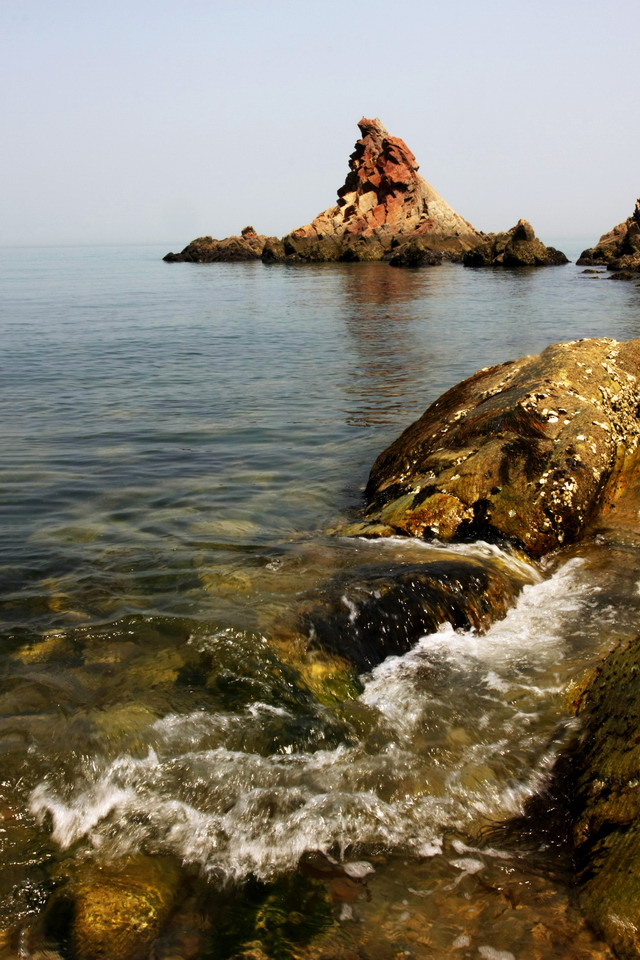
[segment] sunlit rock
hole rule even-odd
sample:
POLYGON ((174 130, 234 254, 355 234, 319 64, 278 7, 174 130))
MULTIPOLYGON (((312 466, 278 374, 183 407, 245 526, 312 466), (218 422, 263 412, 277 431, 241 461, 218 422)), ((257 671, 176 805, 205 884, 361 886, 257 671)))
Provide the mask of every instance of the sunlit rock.
POLYGON ((200 237, 190 242, 179 254, 169 252, 163 259, 167 262, 182 262, 201 263, 224 262, 240 262, 260 259, 266 242, 276 239, 257 234, 252 226, 247 226, 242 231, 240 236, 231 236, 221 240, 217 240, 211 236, 200 237))
POLYGON ((179 868, 173 860, 141 855, 126 861, 108 865, 88 865, 81 877, 73 883, 74 915, 72 934, 75 956, 80 960, 142 960, 147 957, 150 946, 169 917, 178 895, 181 875, 179 868))
POLYGON ((611 270, 640 271, 640 199, 637 199, 633 213, 626 220, 616 226, 610 231, 602 235, 595 247, 584 250, 577 263, 583 265, 606 264, 611 270))
POLYGON ((262 257, 268 261, 288 260, 299 261, 355 261, 380 260, 396 245, 410 238, 419 238, 424 249, 458 255, 476 245, 481 236, 472 225, 461 217, 419 173, 416 158, 402 139, 390 135, 378 119, 362 118, 358 125, 362 135, 349 159, 350 172, 338 193, 338 202, 321 213, 310 223, 296 229, 279 241, 268 241, 262 257))
POLYGON ((537 557, 575 540, 604 513, 611 513, 634 472, 633 460, 640 436, 640 391, 637 374, 640 367, 640 339, 624 342, 601 338, 556 344, 537 354, 480 371, 444 394, 375 461, 367 485, 364 518, 342 531, 350 534, 375 536, 399 534, 424 538, 507 540, 537 557))

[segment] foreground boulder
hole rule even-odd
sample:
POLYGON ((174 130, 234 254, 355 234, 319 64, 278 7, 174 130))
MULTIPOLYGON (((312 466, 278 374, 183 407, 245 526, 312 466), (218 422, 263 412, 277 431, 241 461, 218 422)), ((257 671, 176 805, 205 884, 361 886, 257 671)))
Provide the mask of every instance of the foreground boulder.
POLYGON ((337 203, 318 215, 311 223, 298 228, 280 241, 270 242, 265 247, 264 258, 271 261, 284 260, 310 261, 319 260, 380 260, 397 243, 410 237, 420 237, 430 249, 458 255, 472 247, 482 238, 477 230, 453 210, 431 185, 419 175, 416 159, 403 140, 391 136, 378 119, 362 118, 358 125, 362 135, 349 159, 350 172, 338 193, 337 203))
POLYGON ((637 375, 640 365, 640 339, 622 343, 606 338, 557 343, 539 354, 482 370, 444 394, 375 461, 367 486, 364 519, 345 528, 343 534, 373 536, 406 535, 426 538, 507 540, 537 557, 574 540, 604 512, 614 512, 616 499, 625 488, 627 475, 635 472, 634 457, 640 435, 640 392, 637 375))
POLYGON ((589 922, 615 950, 618 957, 640 957, 640 898, 637 893, 640 874, 640 746, 637 739, 640 726, 640 637, 617 645, 601 663, 578 702, 578 716, 581 722, 580 730, 572 749, 560 760, 556 776, 561 782, 563 793, 570 798, 575 867, 581 905, 589 922))
POLYGON ((610 231, 602 235, 596 246, 583 251, 577 263, 588 266, 600 264, 607 265, 611 270, 640 271, 640 198, 636 202, 633 214, 610 231))
POLYGON ((163 259, 167 262, 185 262, 200 263, 223 262, 240 262, 250 260, 257 260, 261 258, 266 242, 276 239, 257 234, 252 226, 247 226, 242 231, 240 236, 231 236, 222 240, 217 240, 210 236, 201 237, 194 240, 178 254, 170 252, 163 259))
POLYGON ((495 266, 507 267, 560 265, 568 263, 567 257, 555 248, 546 246, 537 238, 530 223, 521 218, 516 225, 507 232, 492 235, 472 250, 464 254, 463 261, 464 265, 470 267, 495 266))

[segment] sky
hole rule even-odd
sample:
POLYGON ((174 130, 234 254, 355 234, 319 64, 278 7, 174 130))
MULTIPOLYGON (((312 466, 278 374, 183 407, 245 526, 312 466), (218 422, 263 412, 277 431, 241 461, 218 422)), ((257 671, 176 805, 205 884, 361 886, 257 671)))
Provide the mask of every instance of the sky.
POLYGON ((635 0, 499 0, 368 0, 134 0, 0 0, 0 115, 2 123, 0 237, 1 245, 162 243, 179 250, 197 235, 227 236, 252 223, 259 232, 281 236, 333 204, 346 175, 360 116, 379 117, 392 135, 402 137, 419 160, 421 173, 461 215, 485 232, 506 229, 525 216, 542 239, 583 238, 591 241, 631 214, 640 190, 640 140, 637 38, 640 34, 640 4, 635 0))

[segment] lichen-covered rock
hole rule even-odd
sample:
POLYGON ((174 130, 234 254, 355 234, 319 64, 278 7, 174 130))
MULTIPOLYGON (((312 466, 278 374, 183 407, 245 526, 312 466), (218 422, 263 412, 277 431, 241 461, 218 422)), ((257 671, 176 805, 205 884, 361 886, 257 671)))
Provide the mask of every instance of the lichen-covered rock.
POLYGON ((607 233, 603 234, 596 245, 583 251, 577 262, 580 265, 588 265, 604 264, 613 270, 640 271, 640 198, 636 202, 634 211, 631 216, 607 233))
POLYGON ((520 219, 516 225, 507 232, 491 235, 473 249, 463 255, 463 264, 468 267, 499 266, 506 267, 562 265, 568 263, 567 257, 555 248, 546 246, 536 237, 533 229, 527 220, 520 219))
POLYGON ((221 240, 208 236, 197 238, 187 245, 179 254, 169 253, 163 258, 166 262, 185 262, 200 263, 223 262, 238 262, 261 259, 266 242, 273 241, 277 238, 257 234, 252 226, 247 226, 242 231, 240 236, 231 236, 221 240))
POLYGON ((580 699, 578 709, 582 729, 570 759, 573 832, 577 877, 581 890, 581 904, 590 923, 615 950, 618 956, 628 958, 640 957, 640 744, 638 734, 640 727, 640 637, 616 646, 602 663, 580 699))
POLYGON ((140 855, 123 862, 101 866, 90 865, 73 884, 74 914, 72 937, 76 957, 80 960, 146 960, 150 945, 170 915, 179 891, 180 869, 172 859, 140 855))
POLYGON ((299 227, 278 243, 266 245, 265 259, 307 262, 326 260, 380 260, 390 248, 394 238, 421 237, 425 247, 459 254, 473 247, 481 237, 474 227, 455 212, 434 189, 418 174, 418 165, 413 154, 402 140, 389 134, 378 119, 362 118, 358 125, 362 134, 349 160, 350 171, 343 186, 339 190, 337 203, 321 213, 309 224, 299 227))
POLYGON ((343 532, 356 535, 383 536, 398 534, 428 538, 455 539, 478 538, 510 541, 537 557, 576 539, 599 512, 613 507, 624 473, 617 486, 608 483, 636 451, 640 435, 640 389, 637 376, 640 365, 640 339, 622 343, 606 338, 557 343, 539 354, 482 370, 444 394, 375 461, 366 490, 367 505, 363 521, 349 525, 343 532))

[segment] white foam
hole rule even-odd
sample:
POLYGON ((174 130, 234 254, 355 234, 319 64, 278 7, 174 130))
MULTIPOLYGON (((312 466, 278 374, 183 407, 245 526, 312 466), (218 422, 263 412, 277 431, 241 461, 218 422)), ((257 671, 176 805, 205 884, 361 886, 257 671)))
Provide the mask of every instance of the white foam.
MULTIPOLYGON (((246 748, 257 728, 293 717, 287 710, 256 701, 239 713, 170 715, 151 724, 145 734, 149 748, 145 757, 93 758, 78 768, 74 782, 51 776, 31 793, 31 810, 40 817, 51 816, 53 841, 66 848, 80 841, 123 855, 143 849, 174 854, 222 878, 242 879, 251 874, 264 879, 294 867, 307 850, 343 857, 367 846, 401 849, 425 858, 443 853, 443 831, 463 831, 477 819, 521 812, 524 800, 543 782, 555 753, 549 742, 555 718, 539 719, 553 689, 556 665, 563 655, 563 620, 579 612, 589 585, 580 581, 580 561, 569 563, 550 579, 525 587, 515 608, 483 635, 458 632, 446 624, 402 657, 390 657, 364 678, 362 701, 371 719, 366 732, 332 749, 301 751, 292 743, 282 747, 292 752, 261 755, 246 748)), ((451 864, 459 879, 482 868, 481 856, 501 856, 500 852, 453 846, 460 857, 451 864)), ((367 861, 356 860, 344 868, 360 870, 367 861)))

